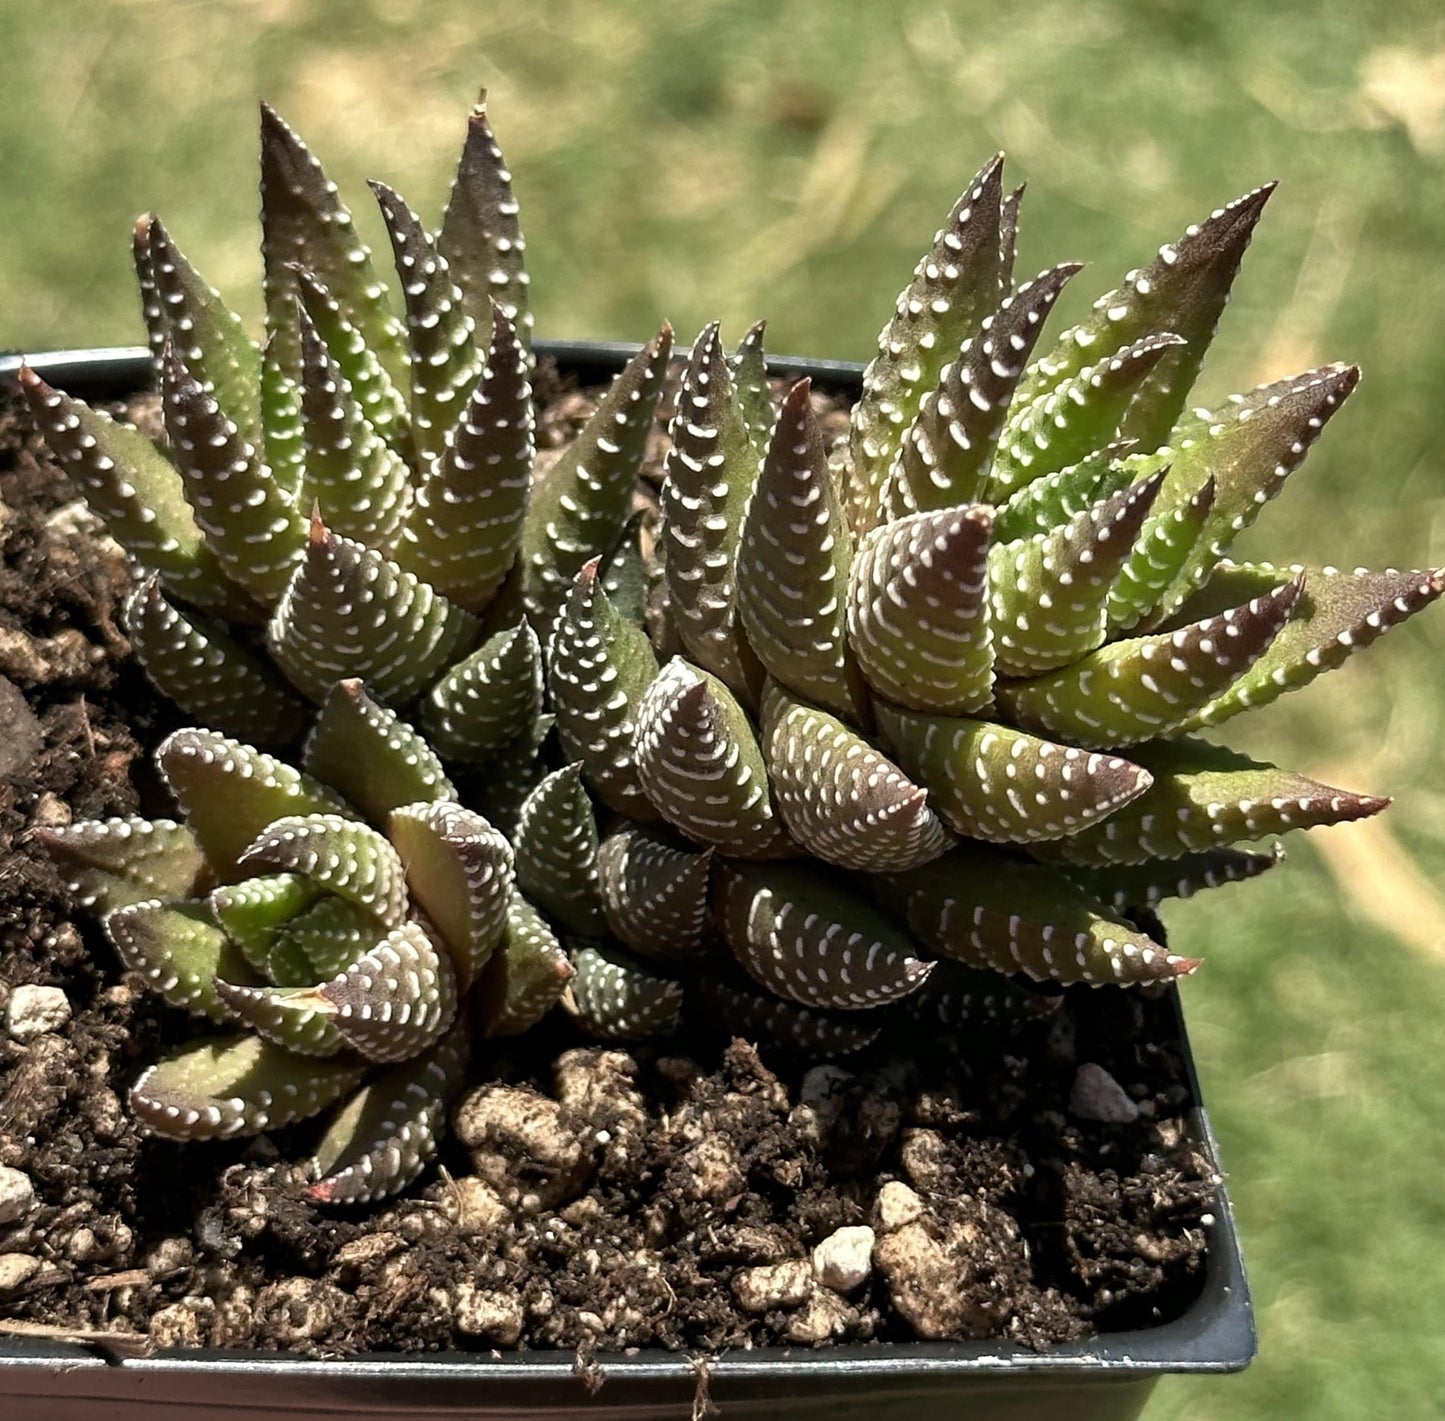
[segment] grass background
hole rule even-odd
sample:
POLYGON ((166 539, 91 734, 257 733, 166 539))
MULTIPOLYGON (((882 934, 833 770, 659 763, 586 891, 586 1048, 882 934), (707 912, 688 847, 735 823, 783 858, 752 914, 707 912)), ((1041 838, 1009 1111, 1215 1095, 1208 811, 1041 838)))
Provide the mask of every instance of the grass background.
MULTIPOLYGON (((1206 400, 1334 358, 1359 360, 1367 380, 1245 549, 1287 560, 1426 566, 1445 562, 1445 470, 1438 415, 1445 378, 1445 20, 1433 0, 1358 0, 1349 6, 1280 0, 1052 0, 1026 5, 893 0, 885 6, 774 0, 545 0, 525 6, 464 0, 11 1, 0 65, 10 131, 3 154, 8 219, 0 224, 0 343, 20 348, 136 342, 141 336, 128 263, 131 219, 152 208, 212 280, 254 318, 258 313, 254 99, 265 95, 304 133, 360 212, 367 175, 389 179, 426 212, 439 213, 469 102, 484 84, 523 206, 541 334, 644 339, 666 314, 685 336, 716 315, 733 334, 765 314, 774 350, 865 359, 893 297, 954 197, 985 156, 1006 147, 1013 176, 1029 180, 1019 270, 1086 258, 1066 319, 1191 220, 1270 176, 1281 179, 1200 393, 1206 400)), ((1445 1012, 1445 778, 1439 714, 1445 618, 1427 616, 1354 665, 1239 726, 1236 741, 1349 786, 1400 797, 1385 821, 1316 834, 1274 878, 1173 909, 1173 933, 1210 961, 1185 988, 1194 1041, 1246 1242, 1259 1314, 1261 1360, 1241 1378, 1166 1380, 1149 1418, 1428 1417, 1445 1409, 1445 1156, 1439 1044, 1445 1012)))

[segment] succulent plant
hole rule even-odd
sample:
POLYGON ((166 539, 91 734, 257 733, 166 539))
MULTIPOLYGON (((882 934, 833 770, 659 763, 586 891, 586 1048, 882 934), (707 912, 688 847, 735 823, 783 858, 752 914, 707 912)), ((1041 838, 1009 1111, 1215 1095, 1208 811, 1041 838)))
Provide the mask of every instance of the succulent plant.
POLYGON ((185 819, 85 823, 47 835, 120 952, 166 999, 231 1029, 152 1066, 131 1093, 136 1112, 156 1132, 187 1138, 265 1129, 338 1107, 317 1151, 319 1200, 366 1199, 402 1186, 425 1162, 474 1038, 523 1031, 558 999, 594 1035, 629 1040, 673 1029, 686 1008, 811 1052, 859 1050, 893 1017, 938 1030, 1055 1010, 1029 983, 1132 986, 1174 979, 1199 965, 1151 936, 1140 909, 1272 867, 1282 832, 1361 817, 1384 805, 1211 745, 1202 733, 1311 679, 1440 595, 1443 576, 1232 562, 1231 543, 1281 487, 1357 382, 1353 367, 1329 366, 1202 410, 1185 404, 1270 188, 1257 189, 1191 228, 1034 359, 1048 313, 1079 267, 1066 263, 1016 286, 1011 268, 1018 207, 994 158, 964 193, 899 299, 837 447, 826 444, 807 380, 774 399, 759 325, 730 353, 711 324, 683 362, 656 505, 638 479, 668 372, 668 325, 627 364, 574 441, 547 460, 535 448, 523 246, 508 174, 480 106, 437 234, 376 183, 403 290, 404 318, 394 314, 336 191, 301 141, 268 109, 261 123, 267 338, 258 348, 152 218, 136 226, 136 258, 164 410, 166 448, 24 374, 40 429, 139 568, 126 625, 150 676, 205 728, 175 732, 157 754, 185 819))

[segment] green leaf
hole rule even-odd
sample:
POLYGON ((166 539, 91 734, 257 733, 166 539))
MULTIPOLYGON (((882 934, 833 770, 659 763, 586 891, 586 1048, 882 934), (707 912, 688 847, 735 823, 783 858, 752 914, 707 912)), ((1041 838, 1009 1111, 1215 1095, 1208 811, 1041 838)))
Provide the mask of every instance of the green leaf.
POLYGON ((426 1052, 373 1078, 344 1104, 328 1126, 312 1157, 320 1179, 306 1190, 315 1202, 336 1205, 365 1203, 399 1192, 415 1179, 435 1153, 439 1139, 445 1132, 448 1108, 461 1083, 467 1057, 468 1039, 466 1031, 456 1026, 426 1052))
POLYGON ((488 120, 484 92, 470 114, 465 144, 437 240, 437 250, 446 261, 484 345, 490 336, 493 302, 515 327, 525 362, 528 366, 533 317, 530 307, 529 277, 525 267, 525 242, 518 219, 518 205, 512 192, 511 177, 488 120))
POLYGON ((267 340, 262 356, 260 382, 260 402, 264 461, 277 487, 293 502, 299 497, 304 471, 306 438, 302 406, 302 393, 296 378, 297 371, 283 367, 278 360, 278 341, 274 335, 267 340))
POLYGON ((21 367, 19 382, 39 431, 53 453, 107 529, 138 562, 157 571, 164 585, 186 601, 232 620, 254 622, 263 619, 263 610, 239 587, 229 582, 212 550, 207 546, 187 499, 181 475, 142 433, 56 390, 27 367, 21 367))
POLYGON ((475 338, 475 326, 443 255, 414 212, 385 184, 372 179, 370 184, 379 204, 393 250, 396 268, 405 301, 411 377, 410 410, 412 439, 421 464, 442 454, 448 432, 457 424, 464 404, 482 372, 483 359, 475 338))
POLYGON ((1014 390, 1048 314, 1068 280, 1081 266, 1070 262, 1051 269, 1009 295, 941 373, 938 387, 923 397, 917 414, 903 439, 883 490, 883 510, 890 520, 920 511, 937 511, 982 499, 1014 390))
POLYGON ((171 605, 159 588, 157 576, 150 574, 136 587, 124 605, 123 623, 135 653, 150 680, 190 717, 245 741, 264 746, 284 746, 295 743, 305 726, 309 710, 275 671, 272 665, 227 633, 219 623, 171 605))
POLYGON ((751 977, 770 992, 811 1008, 856 1010, 877 1007, 904 997, 925 982, 932 964, 919 959, 910 936, 824 871, 808 865, 721 863, 715 875, 717 911, 730 949, 751 977))
POLYGON ((581 780, 581 766, 575 762, 547 776, 523 803, 514 840, 517 884, 523 893, 564 930, 582 935, 598 935, 605 929, 597 858, 599 842, 592 806, 581 780))
POLYGON ((1092 749, 1112 749, 1174 734, 1248 670, 1282 629, 1300 594, 1301 583, 1296 580, 1224 612, 1172 631, 1112 643, 1060 670, 1028 680, 998 686, 996 704, 1016 724, 1092 749))
POLYGON ((321 886, 301 874, 288 872, 254 877, 235 884, 221 885, 210 894, 209 904, 216 921, 257 972, 264 974, 279 932, 324 895, 321 886))
POLYGON ((1000 153, 988 162, 955 205, 929 252, 922 258, 879 337, 878 352, 864 372, 862 395, 851 411, 848 449, 842 463, 843 488, 850 521, 858 536, 870 531, 880 521, 882 489, 895 456, 925 394, 936 387, 943 368, 1005 295, 1002 246, 1001 175, 1003 158, 1000 153))
POLYGON ((667 821, 690 838, 741 858, 766 858, 793 851, 770 801, 766 770, 756 733, 737 701, 722 681, 678 657, 668 663, 651 685, 639 709, 636 760, 640 781, 651 802, 667 821))
POLYGON ((849 726, 820 709, 793 698, 771 684, 764 693, 762 746, 774 804, 793 838, 812 855, 840 867, 871 873, 901 870, 927 861, 946 850, 951 836, 929 806, 927 791, 907 778, 898 767, 849 726))
POLYGON ((992 514, 985 505, 972 505, 938 512, 913 514, 874 530, 862 540, 852 567, 847 603, 849 642, 871 687, 880 696, 913 709, 962 714, 983 708, 991 699, 993 652, 986 574, 992 514))
POLYGON ((283 341, 276 358, 283 368, 294 369, 299 363, 299 334, 295 329, 296 267, 304 268, 331 294, 338 314, 382 363, 393 380, 405 383, 408 367, 405 328, 389 307, 385 284, 377 277, 369 251, 357 235, 351 215, 308 147, 268 105, 261 105, 261 194, 267 325, 283 341))
POLYGON ((1270 182, 1218 209, 1204 222, 1191 226, 1177 242, 1164 245, 1148 267, 1128 273, 1122 286, 1100 298, 1088 319, 1064 333, 1057 345, 1031 369, 1020 396, 1031 401, 1079 372, 1086 365, 1103 359, 1144 337, 1169 330, 1187 342, 1160 361, 1135 395, 1120 432, 1138 441, 1146 452, 1166 442, 1203 361, 1254 228, 1275 185, 1270 182))
POLYGON ((210 1040, 188 1045, 145 1070, 128 1093, 130 1108, 147 1130, 164 1138, 183 1141, 256 1135, 315 1115, 360 1083, 365 1068, 350 1057, 327 1059, 299 1057, 255 1035, 210 1040))
POLYGON ((447 436, 445 446, 423 475, 392 556, 396 561, 472 612, 484 611, 506 578, 520 549, 530 490, 534 449, 532 403, 525 351, 509 318, 499 310, 493 324, 488 364, 456 427, 447 436))
POLYGON ((658 672, 658 663, 645 632, 620 615, 602 589, 595 560, 581 568, 557 626, 550 649, 547 680, 556 714, 559 740, 566 759, 580 763, 589 789, 606 806, 637 820, 657 817, 639 782, 634 756, 638 706, 658 672))
POLYGON ((1132 447, 1131 441, 1117 441, 1087 455, 1076 464, 1042 477, 1016 490, 1004 505, 995 510, 994 536, 997 541, 1010 542, 1052 531, 1106 498, 1129 486, 1131 478, 1117 463, 1132 447))
POLYGON ((618 947, 601 943, 582 946, 571 954, 576 974, 570 985, 570 1010, 590 1034, 605 1040, 632 1041, 670 1034, 675 1029, 683 1000, 683 985, 662 975, 618 947))
POLYGON ((768 675, 802 697, 858 723, 868 723, 867 693, 847 643, 846 598, 851 557, 851 537, 828 469, 821 434, 811 409, 809 381, 795 383, 784 401, 745 516, 735 563, 737 608, 751 646, 768 675))
POLYGON ((1334 824, 1370 816, 1387 807, 1388 799, 1349 793, 1195 739, 1138 746, 1131 754, 1153 779, 1149 789, 1116 815, 1053 846, 1052 852, 1065 862, 1085 866, 1145 863, 1152 859, 1171 859, 1221 846, 1273 837, 1292 829, 1334 824))
POLYGON ((254 838, 280 817, 313 814, 353 815, 351 808, 333 790, 272 756, 214 732, 189 727, 172 733, 158 747, 155 761, 166 784, 179 803, 211 870, 223 884, 241 876, 237 863, 254 838))
POLYGON ((1093 869, 1069 867, 1063 870, 1081 889, 1120 914, 1157 909, 1166 899, 1188 899, 1203 890, 1256 877, 1283 862, 1284 850, 1276 842, 1267 853, 1224 848, 1209 849, 1156 863, 1137 865, 1114 865, 1093 869))
POLYGON ((863 1050, 877 1039, 882 1029, 875 1018, 854 1012, 829 1013, 805 1007, 757 990, 743 977, 738 981, 706 976, 691 987, 710 1018, 720 1020, 728 1033, 776 1048, 794 1050, 810 1058, 840 1056, 863 1050))
POLYGON ((407 909, 407 892, 404 867, 397 852, 383 836, 369 826, 333 813, 282 816, 257 835, 239 861, 243 869, 255 866, 303 874, 331 892, 369 911, 388 927, 400 927, 407 909))
POLYGON ((483 816, 450 800, 400 806, 391 816, 389 835, 402 860, 410 893, 452 955, 460 993, 468 991, 503 938, 513 895, 514 857, 512 846, 483 816))
POLYGON ((1063 667, 1101 646, 1108 635, 1107 611, 1113 586, 1130 556, 1164 475, 1158 474, 1093 505, 1053 531, 1010 543, 995 542, 988 551, 988 575, 996 673, 1002 676, 1034 675, 1063 667))
POLYGON ((1162 333, 1143 337, 1132 344, 1097 361, 1010 414, 999 440, 998 451, 989 474, 988 501, 1002 502, 1022 486, 1078 462, 1116 436, 1130 401, 1162 359, 1184 342, 1176 334, 1162 333))
POLYGON ((203 900, 166 903, 153 900, 129 903, 108 913, 102 923, 124 966, 144 977, 147 986, 171 1005, 222 1023, 231 1015, 216 993, 217 977, 252 982, 257 980, 243 956, 216 922, 209 904, 203 900))
POLYGON ((516 1036, 525 1033, 555 1005, 574 976, 574 968, 540 913, 519 893, 514 893, 509 907, 507 930, 501 943, 487 963, 473 993, 476 1030, 485 1038, 516 1036))
POLYGON ((1137 628, 1149 629, 1180 601, 1185 589, 1192 587, 1212 558, 1204 532, 1212 513, 1216 491, 1215 480, 1210 475, 1192 498, 1167 512, 1152 516, 1144 525, 1110 593, 1106 613, 1110 634, 1137 628))
POLYGON ((764 348, 766 321, 759 321, 749 328, 736 350, 728 358, 728 366, 752 444, 761 457, 768 447, 775 419, 764 348))
POLYGON ((327 1015, 305 1004, 311 994, 311 984, 293 987, 262 987, 240 986, 218 980, 216 987, 217 994, 233 1016, 267 1040, 286 1050, 302 1056, 319 1057, 335 1056, 347 1048, 347 1043, 327 1015))
POLYGON ((667 372, 673 332, 666 322, 655 337, 632 358, 610 387, 577 438, 562 452, 533 490, 523 537, 524 594, 527 612, 544 646, 550 643, 554 625, 578 571, 586 562, 616 544, 632 512, 635 487, 667 372))
POLYGON ((900 903, 912 932, 932 950, 969 966, 1009 973, 1020 972, 1037 981, 1120 985, 1172 979, 1195 971, 1200 961, 1175 955, 1140 931, 1110 917, 1104 907, 1052 867, 1015 859, 978 845, 969 845, 883 886, 884 900, 900 903))
POLYGON ((33 828, 32 835, 56 858, 76 903, 102 917, 114 909, 139 901, 187 898, 199 890, 207 875, 206 861, 191 829, 170 819, 148 819, 132 816, 78 821, 65 826, 33 828))
POLYGON ((453 799, 456 793, 437 754, 420 734, 391 710, 370 698, 360 680, 350 679, 333 685, 304 747, 301 766, 309 774, 336 789, 377 828, 385 828, 394 808, 419 802, 453 799))
POLYGON ((182 475, 198 527, 226 576, 268 607, 283 593, 305 546, 304 523, 286 494, 272 479, 258 450, 195 378, 173 345, 167 348, 162 369, 162 409, 173 458, 182 475))
POLYGON ((1076 836, 1094 821, 1108 817, 1146 791, 1151 776, 1137 765, 1116 756, 1097 754, 1044 740, 1012 727, 984 720, 923 716, 879 705, 879 726, 903 770, 928 788, 933 809, 951 828, 968 837, 1003 844, 1030 844, 1076 836))
POLYGON ((761 682, 761 669, 747 641, 739 618, 734 570, 747 505, 758 476, 760 455, 753 445, 714 321, 699 336, 685 365, 673 420, 660 498, 662 522, 659 540, 671 615, 690 660, 717 677, 744 700, 753 701, 761 682))
POLYGON ((1372 571, 1292 566, 1287 569, 1225 563, 1216 569, 1208 584, 1180 612, 1185 618, 1212 609, 1223 596, 1260 594, 1283 581, 1303 578, 1303 589, 1289 621, 1248 671, 1195 715, 1183 728, 1194 729, 1217 725, 1243 711, 1267 704, 1287 691, 1300 688, 1436 600, 1445 588, 1445 569, 1422 572, 1372 571))
POLYGON ((360 678, 379 701, 400 705, 416 695, 467 650, 478 633, 474 617, 374 550, 331 532, 319 518, 313 517, 303 559, 286 589, 267 628, 266 643, 278 666, 297 689, 319 705, 339 679, 360 678))
POLYGON ((952 1035, 1047 1022, 1063 1006, 1064 996, 1033 991, 995 970, 967 966, 946 957, 936 962, 927 982, 902 1003, 902 1010, 919 1029, 935 1034, 941 1030, 952 1035))
POLYGON ((712 850, 695 851, 666 832, 626 822, 600 843, 597 860, 602 907, 608 928, 626 946, 646 958, 664 962, 693 959, 704 951, 704 934, 708 921, 708 889, 712 850))
POLYGON ((536 635, 525 622, 490 637, 480 648, 451 668, 436 684, 419 706, 419 723, 429 742, 445 759, 471 763, 487 760, 515 743, 535 735, 541 710, 543 691, 542 658, 536 635))

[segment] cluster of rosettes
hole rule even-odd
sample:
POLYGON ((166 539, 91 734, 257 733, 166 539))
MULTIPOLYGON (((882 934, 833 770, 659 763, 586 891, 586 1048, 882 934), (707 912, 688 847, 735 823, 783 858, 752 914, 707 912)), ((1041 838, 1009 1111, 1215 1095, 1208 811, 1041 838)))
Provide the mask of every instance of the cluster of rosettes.
POLYGON ((50 833, 123 958, 169 1000, 239 1034, 186 1047, 142 1075, 131 1103, 150 1128, 179 1138, 256 1132, 338 1106, 316 1152, 319 1200, 359 1200, 401 1188, 425 1162, 474 1039, 523 1031, 559 1000, 595 1035, 628 1040, 674 1029, 685 1007, 816 1052, 855 1050, 875 1038, 891 1004, 944 1030, 975 1013, 1039 1010, 1024 981, 1129 985, 1175 978, 1198 965, 1152 939, 1129 910, 1263 871, 1279 853, 1233 846, 1376 812, 1385 801, 1340 791, 1217 748, 1196 735, 1311 679, 1439 595, 1439 573, 1356 572, 1229 562, 1230 543, 1283 484, 1358 379, 1354 368, 1330 366, 1200 411, 1184 407, 1268 190, 1260 188, 1189 229, 1034 361, 1034 347, 1074 264, 1013 284, 1017 203, 992 160, 963 196, 897 304, 839 447, 828 449, 805 381, 774 405, 759 326, 730 354, 711 325, 683 363, 660 488, 639 479, 669 370, 670 327, 631 359, 575 439, 554 456, 535 447, 523 245, 507 171, 479 107, 441 226, 434 235, 388 187, 373 184, 394 249, 405 319, 396 318, 348 214, 311 153, 269 109, 261 127, 267 339, 259 349, 152 218, 137 225, 136 256, 160 386, 167 448, 24 375, 43 434, 141 570, 126 626, 151 678, 201 725, 165 741, 158 760, 186 821, 123 819, 50 833))

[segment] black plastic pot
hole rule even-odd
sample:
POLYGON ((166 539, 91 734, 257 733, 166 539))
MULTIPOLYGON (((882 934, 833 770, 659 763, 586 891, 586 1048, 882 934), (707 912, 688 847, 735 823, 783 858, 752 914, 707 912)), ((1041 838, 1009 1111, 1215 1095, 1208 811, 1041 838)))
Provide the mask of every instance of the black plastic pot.
MULTIPOLYGON (((1252 1310, 1232 1208, 1222 1185, 1215 1200, 1203 1289, 1183 1316, 1162 1325, 1038 1351, 995 1342, 839 1345, 828 1349, 757 1349, 707 1361, 659 1351, 599 1355, 585 1380, 567 1353, 373 1355, 334 1362, 238 1351, 171 1351, 147 1355, 122 1336, 78 1340, 0 1335, 0 1416, 6 1421, 144 1421, 157 1413, 180 1421, 212 1411, 225 1420, 343 1416, 372 1421, 433 1416, 448 1418, 668 1418, 692 1415, 704 1371, 707 1395, 724 1416, 743 1421, 851 1417, 906 1421, 1014 1421, 1027 1416, 1062 1421, 1115 1421, 1138 1416, 1159 1377, 1171 1373, 1225 1373, 1244 1369, 1257 1351, 1252 1310)), ((92 400, 121 398, 147 386, 148 352, 132 348, 36 354, 29 362, 47 381, 92 400)), ((538 348, 585 384, 608 380, 637 346, 539 341, 538 348)), ((1169 1042, 1185 1062, 1193 1102, 1188 1121, 1218 1170, 1218 1152, 1201 1099, 1177 994, 1170 990, 1178 1041, 1169 1042)), ((773 373, 812 377, 816 385, 845 393, 858 391, 861 366, 775 357, 773 373)), ((0 379, 13 377, 20 360, 0 357, 0 379)))

